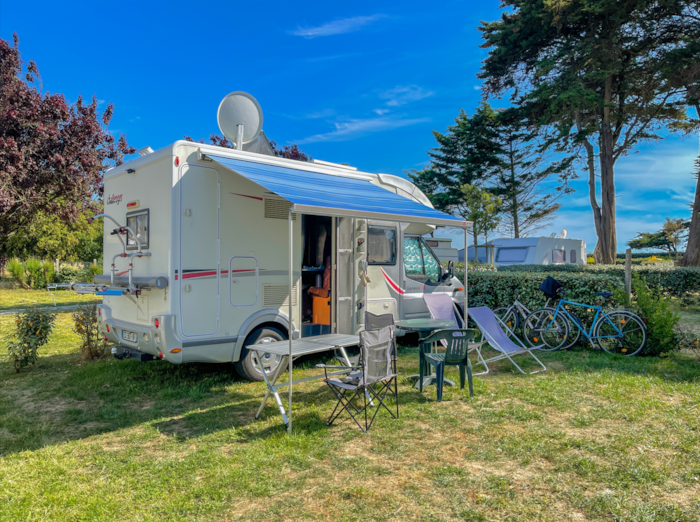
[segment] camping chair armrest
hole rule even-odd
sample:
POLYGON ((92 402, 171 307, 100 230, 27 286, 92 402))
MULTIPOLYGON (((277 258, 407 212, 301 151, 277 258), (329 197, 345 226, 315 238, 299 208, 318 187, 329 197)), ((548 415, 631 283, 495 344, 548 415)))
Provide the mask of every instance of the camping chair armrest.
POLYGON ((334 365, 319 364, 315 365, 316 368, 333 369, 358 369, 362 367, 360 366, 356 366, 338 365, 334 365))

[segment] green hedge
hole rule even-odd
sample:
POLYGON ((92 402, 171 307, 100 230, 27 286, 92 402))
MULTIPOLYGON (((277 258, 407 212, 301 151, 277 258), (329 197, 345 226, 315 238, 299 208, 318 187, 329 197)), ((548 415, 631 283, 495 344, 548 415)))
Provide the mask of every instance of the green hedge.
MULTIPOLYGON (((677 267, 670 263, 654 263, 656 264, 632 265, 633 273, 643 277, 651 287, 660 286, 664 292, 672 296, 680 297, 688 293, 700 292, 700 268, 694 267, 677 267)), ((548 274, 560 280, 565 274, 607 275, 624 280, 624 266, 616 265, 509 265, 498 267, 498 273, 505 274, 524 273, 537 274, 543 280, 548 274)))
MULTIPOLYGON (((486 306, 492 308, 511 305, 516 298, 531 310, 544 306, 547 299, 539 288, 546 275, 539 273, 470 272, 468 277, 469 293, 469 307, 486 306)), ((624 278, 614 274, 600 273, 558 273, 555 278, 565 286, 567 300, 590 304, 598 304, 601 299, 594 293, 601 291, 611 291, 624 285, 624 278)), ((620 305, 613 297, 605 301, 606 308, 620 305)))

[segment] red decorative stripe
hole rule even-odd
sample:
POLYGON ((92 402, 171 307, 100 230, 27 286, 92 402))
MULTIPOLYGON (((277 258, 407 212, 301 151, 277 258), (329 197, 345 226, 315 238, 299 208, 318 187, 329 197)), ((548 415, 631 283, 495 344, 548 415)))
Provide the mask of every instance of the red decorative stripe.
POLYGON ((230 193, 230 194, 248 198, 262 201, 264 199, 260 197, 256 197, 248 195, 241 194, 235 193, 230 193))
MULTIPOLYGON (((212 271, 204 271, 192 273, 185 273, 182 280, 187 279, 210 276, 214 276, 218 273, 214 270, 212 271)), ((232 270, 231 273, 249 272, 253 272, 255 269, 242 269, 238 270, 232 270)), ((221 274, 228 274, 228 270, 221 270, 221 274)), ((175 280, 178 280, 178 275, 176 272, 175 276, 175 280)), ((264 271, 263 269, 258 271, 264 271)))
POLYGON ((385 269, 381 269, 382 272, 385 278, 389 284, 395 291, 401 295, 404 295, 405 291, 398 286, 388 275, 384 270, 385 269))

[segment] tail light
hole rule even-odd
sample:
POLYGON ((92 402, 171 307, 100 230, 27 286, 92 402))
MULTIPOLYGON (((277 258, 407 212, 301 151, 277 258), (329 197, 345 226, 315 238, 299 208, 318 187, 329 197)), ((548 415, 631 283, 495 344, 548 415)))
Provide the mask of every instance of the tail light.
POLYGON ((104 337, 104 341, 108 341, 108 339, 106 335, 104 337))
POLYGON ((98 316, 101 316, 101 310, 102 309, 98 308, 98 316))
POLYGON ((162 351, 159 351, 159 355, 160 359, 163 359, 163 355, 162 351))

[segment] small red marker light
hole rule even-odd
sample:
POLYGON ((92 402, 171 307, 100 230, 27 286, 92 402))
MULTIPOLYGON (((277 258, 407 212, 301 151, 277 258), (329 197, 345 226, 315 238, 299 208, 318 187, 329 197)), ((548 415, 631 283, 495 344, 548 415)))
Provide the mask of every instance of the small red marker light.
POLYGON ((104 337, 104 341, 108 341, 108 339, 106 335, 104 337))
POLYGON ((106 325, 106 329, 108 333, 110 332, 110 328, 109 325, 106 325))
POLYGON ((178 166, 179 166, 179 157, 176 157, 175 161, 175 165, 178 166))
POLYGON ((160 351, 159 350, 159 355, 160 359, 163 359, 163 353, 160 351))
POLYGON ((159 329, 159 321, 157 317, 154 322, 156 328, 159 329))
POLYGON ((98 309, 98 316, 101 316, 101 309, 98 309))

